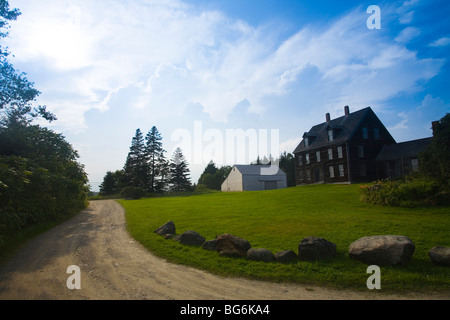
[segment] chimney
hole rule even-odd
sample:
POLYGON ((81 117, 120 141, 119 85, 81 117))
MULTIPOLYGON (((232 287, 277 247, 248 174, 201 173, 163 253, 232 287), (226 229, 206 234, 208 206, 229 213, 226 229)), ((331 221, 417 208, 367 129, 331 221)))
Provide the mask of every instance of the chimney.
POLYGON ((331 118, 330 120, 330 113, 326 113, 326 122, 330 122, 331 118))
POLYGON ((433 121, 432 124, 432 128, 433 136, 435 135, 436 131, 439 126, 440 122, 438 121, 433 121))
POLYGON ((345 116, 348 116, 350 112, 349 110, 349 106, 345 106, 344 108, 345 116))

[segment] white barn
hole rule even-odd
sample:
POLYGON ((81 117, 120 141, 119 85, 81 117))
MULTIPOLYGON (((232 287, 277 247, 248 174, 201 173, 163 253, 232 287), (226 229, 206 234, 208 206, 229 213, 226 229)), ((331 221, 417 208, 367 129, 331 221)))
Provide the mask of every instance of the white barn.
POLYGON ((224 182, 222 183, 221 188, 222 192, 245 191, 251 191, 268 190, 286 188, 287 184, 286 176, 285 172, 278 167, 267 165, 235 165, 224 182))

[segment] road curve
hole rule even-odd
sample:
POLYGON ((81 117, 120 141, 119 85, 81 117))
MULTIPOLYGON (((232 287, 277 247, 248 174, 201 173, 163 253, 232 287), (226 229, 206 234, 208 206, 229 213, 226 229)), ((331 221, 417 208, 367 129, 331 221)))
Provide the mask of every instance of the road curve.
POLYGON ((170 263, 153 255, 130 236, 126 230, 124 209, 114 200, 92 201, 88 208, 70 220, 31 240, 0 268, 0 300, 188 300, 271 300, 386 299, 449 299, 449 295, 443 296, 412 295, 408 296, 387 295, 369 291, 365 292, 337 291, 319 287, 279 284, 235 278, 225 278, 191 268, 170 263), (67 284, 68 275, 67 268, 72 265, 80 267, 81 281, 81 289, 68 289, 67 284))

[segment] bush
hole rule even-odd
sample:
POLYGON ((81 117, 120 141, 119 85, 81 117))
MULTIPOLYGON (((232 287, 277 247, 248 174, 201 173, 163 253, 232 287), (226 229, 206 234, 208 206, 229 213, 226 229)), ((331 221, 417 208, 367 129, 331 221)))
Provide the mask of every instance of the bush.
POLYGON ((412 207, 423 206, 429 206, 440 205, 448 203, 448 193, 435 181, 423 179, 407 179, 403 181, 384 180, 361 186, 361 201, 372 204, 392 206, 412 207))
POLYGON ((131 200, 139 199, 145 196, 145 191, 139 188, 135 187, 126 187, 121 190, 121 196, 126 199, 131 200))

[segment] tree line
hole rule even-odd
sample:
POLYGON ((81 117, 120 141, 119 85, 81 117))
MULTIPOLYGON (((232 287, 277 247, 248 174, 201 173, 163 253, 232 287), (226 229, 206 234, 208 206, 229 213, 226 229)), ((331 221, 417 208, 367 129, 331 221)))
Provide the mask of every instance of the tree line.
POLYGON ((153 126, 145 136, 139 128, 135 132, 123 169, 114 172, 110 171, 107 172, 100 187, 100 195, 121 195, 126 198, 139 198, 146 194, 159 194, 169 192, 178 192, 191 191, 193 188, 190 177, 190 170, 181 148, 177 148, 169 161, 165 156, 166 150, 163 149, 162 137, 156 126, 153 126))
MULTIPOLYGON (((87 178, 84 168, 78 161, 79 156, 76 150, 65 140, 64 136, 40 125, 33 124, 35 119, 43 119, 49 122, 57 120, 55 115, 48 111, 45 106, 32 106, 40 93, 27 78, 25 73, 18 72, 9 61, 10 52, 0 43, 0 235, 5 232, 19 230, 33 223, 77 212, 87 205, 86 199, 88 191, 87 178)), ((0 0, 0 41, 8 36, 9 22, 17 19, 21 12, 17 9, 10 9, 8 1, 0 0)))

